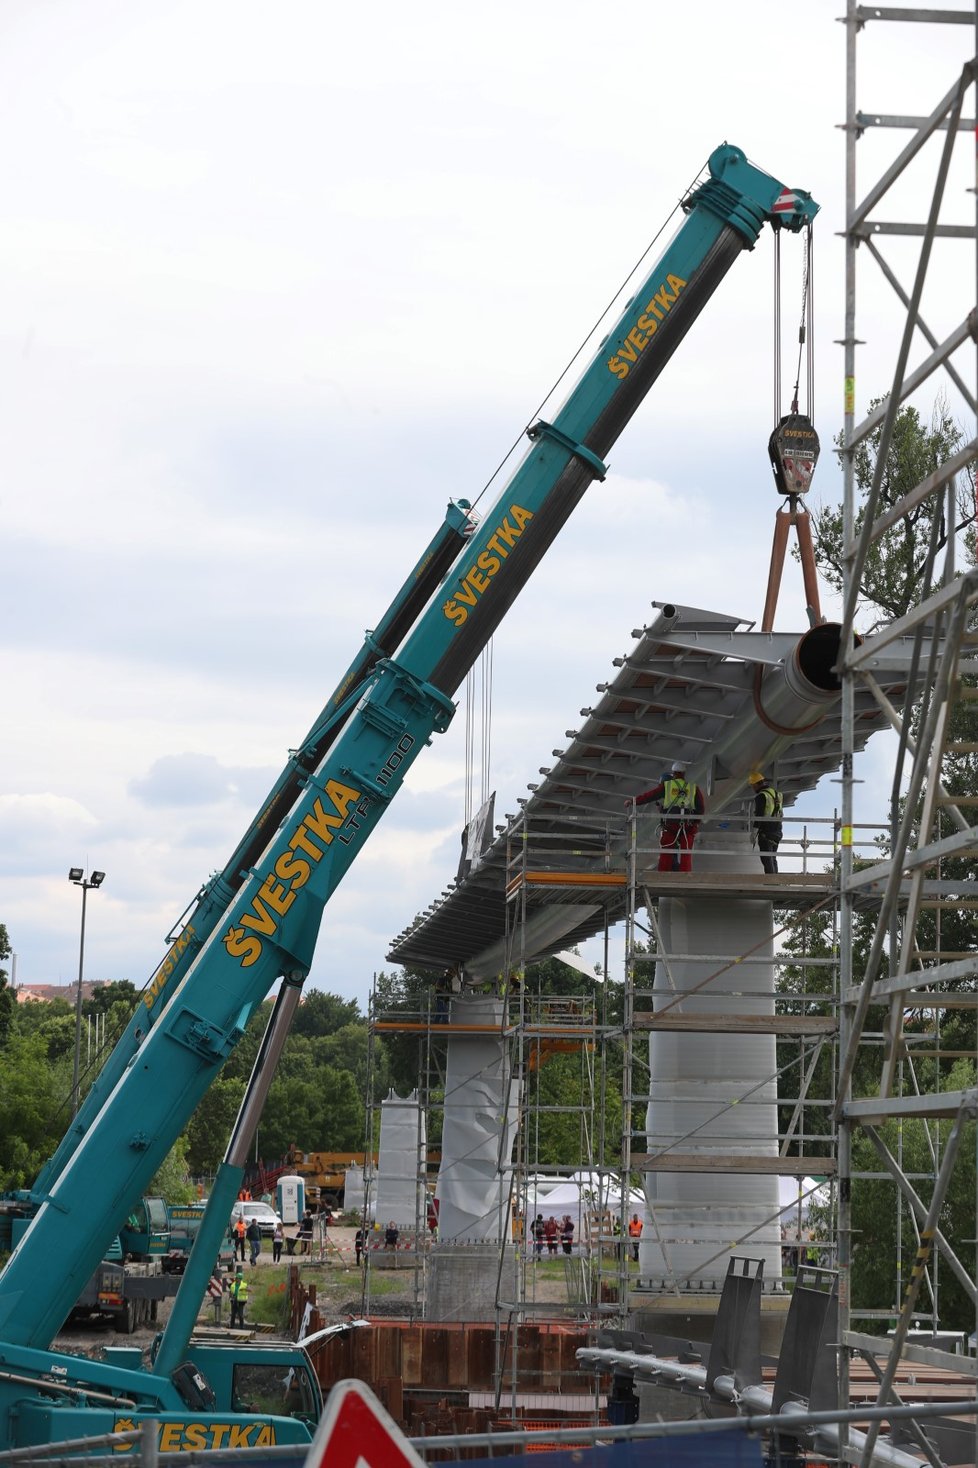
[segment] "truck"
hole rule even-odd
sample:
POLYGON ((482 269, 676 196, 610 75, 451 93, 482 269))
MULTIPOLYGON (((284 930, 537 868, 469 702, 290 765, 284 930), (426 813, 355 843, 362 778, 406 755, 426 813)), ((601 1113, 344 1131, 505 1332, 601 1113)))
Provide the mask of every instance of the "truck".
POLYGON ((177 1281, 173 1275, 166 1273, 159 1259, 131 1262, 110 1250, 106 1258, 101 1261, 76 1301, 68 1317, 70 1322, 85 1320, 105 1320, 120 1333, 131 1334, 141 1326, 157 1321, 159 1301, 176 1295, 177 1281))
MULTIPOLYGON (((149 1196, 139 1201, 78 1295, 67 1316, 68 1322, 102 1321, 127 1334, 157 1319, 159 1302, 175 1295, 203 1214, 203 1204, 170 1205, 160 1196, 149 1196)), ((8 1200, 0 1208, 0 1253, 8 1250, 24 1231, 32 1212, 29 1205, 8 1200)), ((224 1270, 233 1264, 233 1248, 229 1238, 219 1252, 218 1266, 224 1270)))
MULTIPOLYGON (((129 1215, 119 1234, 120 1251, 127 1262, 134 1265, 158 1261, 163 1275, 183 1275, 206 1210, 206 1205, 203 1201, 175 1204, 158 1195, 151 1195, 141 1199, 129 1215)), ((218 1263, 221 1268, 230 1268, 235 1258, 229 1231, 224 1246, 219 1250, 218 1263)))
POLYGON ((490 509, 479 519, 466 501, 452 502, 442 524, 285 767, 224 869, 204 886, 181 918, 128 1026, 33 1187, 23 1197, 33 1213, 0 1276, 0 1452, 156 1422, 159 1448, 306 1442, 318 1407, 318 1387, 308 1358, 295 1346, 281 1380, 300 1378, 300 1406, 234 1391, 240 1348, 230 1343, 205 1356, 192 1341, 193 1327, 245 1170, 264 1099, 311 965, 326 904, 389 806, 422 749, 452 722, 455 692, 588 487, 607 474, 607 454, 735 261, 755 244, 764 226, 795 233, 810 229, 818 206, 757 167, 734 145, 722 144, 710 157, 705 175, 682 202, 685 219, 626 304, 552 421, 534 421, 524 457, 490 509), (239 1112, 165 1328, 148 1364, 123 1347, 96 1362, 61 1354, 51 1344, 72 1305, 263 1002, 278 987, 239 1112))
MULTIPOLYGON (((293 1145, 289 1150, 286 1170, 303 1179, 306 1203, 315 1211, 344 1207, 347 1168, 352 1165, 362 1168, 366 1165, 368 1154, 361 1152, 303 1151, 293 1145)), ((377 1156, 372 1153, 371 1161, 376 1166, 377 1156)))

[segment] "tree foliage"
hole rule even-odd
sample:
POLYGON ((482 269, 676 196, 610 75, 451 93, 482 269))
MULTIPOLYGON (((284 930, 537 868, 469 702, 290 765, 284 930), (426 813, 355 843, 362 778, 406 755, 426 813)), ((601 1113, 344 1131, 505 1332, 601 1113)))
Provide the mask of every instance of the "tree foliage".
POLYGON ((41 1166, 56 1148, 71 1116, 65 1102, 71 1083, 70 1067, 49 1058, 43 1037, 39 1033, 21 1034, 14 1028, 0 1052, 0 1188, 5 1190, 29 1187, 41 1166))
POLYGON ((188 1142, 184 1133, 176 1141, 152 1181, 148 1190, 149 1195, 161 1195, 171 1203, 182 1204, 194 1201, 196 1197, 196 1191, 191 1180, 188 1161, 188 1142))
MULTIPOLYGON (((293 1145, 304 1151, 366 1151, 368 1118, 379 1119, 379 1103, 392 1089, 404 1097, 417 1089, 428 1106, 428 1144, 437 1151, 441 1135, 447 1046, 434 1020, 444 976, 408 971, 377 976, 370 1020, 394 1019, 419 1028, 369 1035, 369 1023, 356 1002, 315 990, 304 995, 282 1053, 259 1123, 252 1157, 268 1168, 284 1162, 293 1145)), ((28 1186, 68 1126, 74 1037, 74 1008, 69 1002, 18 1006, 10 1042, 1 1052, 0 1181, 8 1187, 28 1186)), ((589 1129, 603 1124, 606 1156, 616 1155, 620 1144, 622 1104, 617 1072, 610 1066, 604 1117, 595 1122, 589 1095, 595 1083, 595 1053, 580 1039, 569 1049, 552 1049, 536 1055, 525 1098, 533 1118, 533 1153, 537 1162, 573 1168, 591 1163, 602 1140, 589 1129)), ((271 999, 255 1010, 241 1039, 206 1092, 149 1189, 179 1202, 193 1195, 191 1179, 212 1177, 223 1159, 272 1008, 271 999)), ((523 982, 526 1008, 579 1003, 600 1025, 612 1009, 620 1012, 620 991, 603 988, 595 979, 553 959, 530 967, 523 982)), ((85 1013, 104 1018, 109 1039, 122 1032, 140 998, 133 985, 126 983, 99 986, 85 1006, 85 1013)))
MULTIPOLYGON (((906 614, 922 597, 927 557, 933 531, 938 555, 945 549, 950 532, 939 497, 929 496, 903 514, 869 549, 859 587, 861 614, 869 623, 861 630, 869 631, 906 614)), ((910 404, 899 409, 882 471, 875 518, 891 509, 951 455, 963 436, 943 401, 936 403, 929 426, 910 404)), ((825 582, 840 596, 843 589, 843 506, 818 505, 811 508, 813 540, 819 571, 825 582)), ((876 429, 854 453, 854 474, 857 491, 863 496, 863 503, 856 513, 857 534, 865 519, 865 497, 872 484, 881 443, 881 429, 876 429)), ((961 475, 956 491, 957 510, 955 532, 973 548, 975 511, 974 473, 961 475)), ((878 398, 870 406, 879 407, 878 398)))
MULTIPOLYGON (((9 1037, 12 1024, 14 1008, 14 998, 8 983, 8 971, 0 966, 0 1048, 4 1045, 9 1037)), ((10 958, 12 952, 5 924, 0 924, 0 965, 10 958)))
MULTIPOLYGON (((293 1143, 305 1150, 363 1150, 365 1130, 365 1101, 368 1065, 368 1029, 357 1002, 311 990, 300 1006, 259 1124, 257 1143, 263 1161, 280 1161, 293 1143)), ((58 1144, 69 1122, 75 1023, 74 1005, 59 1000, 14 1006, 10 1036, 0 1050, 0 1189, 27 1187, 58 1144)), ((192 1196, 191 1178, 212 1176, 222 1161, 273 1004, 269 1000, 253 1013, 245 1034, 200 1102, 151 1187, 177 1202, 192 1196)), ((133 984, 126 981, 97 986, 83 1008, 83 1017, 103 1018, 107 1049, 96 1057, 90 1073, 96 1073, 115 1039, 123 1032, 140 997, 133 984)))
MULTIPOLYGON (((909 1263, 920 1244, 920 1224, 890 1178, 879 1176, 883 1166, 878 1153, 865 1133, 857 1132, 853 1139, 853 1172, 876 1175, 856 1179, 852 1195, 853 1252, 852 1287, 852 1312, 889 1307, 897 1314, 909 1276, 909 1263), (904 1278, 897 1273, 898 1244, 902 1245, 904 1278)), ((946 1146, 952 1122, 929 1123, 909 1117, 900 1121, 889 1119, 878 1128, 881 1137, 906 1174, 925 1207, 931 1203, 936 1165, 946 1146)), ((951 1268, 935 1254, 935 1261, 921 1285, 916 1304, 922 1314, 932 1313, 945 1329, 972 1330, 974 1323, 974 1306, 951 1268), (930 1294, 929 1279, 937 1280, 937 1301, 930 1294)), ((951 1186, 945 1197, 938 1226, 954 1245, 962 1242, 957 1230, 968 1218, 973 1235, 974 1222, 976 1123, 966 1122, 951 1186)), ((974 1064, 959 1059, 948 1078, 952 1087, 965 1089, 975 1084, 974 1064)))

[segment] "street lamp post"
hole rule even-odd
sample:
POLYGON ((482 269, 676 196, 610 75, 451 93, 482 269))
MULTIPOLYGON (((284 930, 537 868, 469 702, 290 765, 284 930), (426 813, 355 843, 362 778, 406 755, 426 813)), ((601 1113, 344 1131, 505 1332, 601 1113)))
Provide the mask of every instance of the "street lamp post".
POLYGON ((80 1056, 82 1019, 82 997, 87 891, 100 887, 105 877, 105 873, 101 871, 94 871, 86 879, 83 868, 71 867, 68 875, 69 881, 82 888, 82 898, 78 981, 75 1014, 75 1037, 72 1092, 72 1117, 76 1116, 79 1106, 80 1056))

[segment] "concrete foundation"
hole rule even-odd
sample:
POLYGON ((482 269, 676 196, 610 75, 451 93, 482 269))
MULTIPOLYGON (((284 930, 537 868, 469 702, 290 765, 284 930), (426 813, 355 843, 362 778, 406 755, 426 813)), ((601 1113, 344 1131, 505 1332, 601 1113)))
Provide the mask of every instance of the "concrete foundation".
POLYGON ((695 1395, 687 1394, 649 1383, 635 1382, 635 1388, 639 1401, 639 1422, 665 1421, 670 1422, 684 1421, 707 1415, 701 1402, 695 1395))
MULTIPOLYGON (((641 1293, 633 1293, 630 1298, 631 1309, 629 1328, 650 1336, 661 1335, 688 1340, 697 1351, 702 1346, 704 1365, 707 1361, 720 1299, 719 1294, 684 1295, 678 1300, 675 1295, 643 1299, 641 1293)), ((777 1357, 780 1350, 791 1297, 785 1292, 761 1296, 760 1347, 762 1355, 777 1357)))
POLYGON ((502 1300, 515 1300, 517 1287, 517 1261, 515 1248, 506 1246, 500 1271, 500 1246, 487 1244, 456 1247, 446 1244, 434 1244, 429 1255, 425 1307, 425 1320, 431 1322, 445 1321, 495 1321, 497 1293, 502 1300))

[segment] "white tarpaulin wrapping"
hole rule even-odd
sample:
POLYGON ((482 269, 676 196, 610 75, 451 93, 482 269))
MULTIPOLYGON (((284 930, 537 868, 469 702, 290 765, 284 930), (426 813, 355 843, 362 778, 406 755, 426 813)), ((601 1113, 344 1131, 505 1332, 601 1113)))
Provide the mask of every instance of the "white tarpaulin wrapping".
MULTIPOLYGON (((716 1028, 703 1032, 653 1031, 650 1036, 650 1102, 647 1113, 647 1151, 716 1156, 716 1170, 646 1173, 644 1180, 649 1207, 655 1216, 645 1218, 640 1255, 640 1276, 663 1281, 705 1277, 723 1282, 732 1240, 747 1239, 739 1251, 764 1260, 765 1285, 780 1279, 781 1268, 778 1176, 722 1171, 722 1154, 777 1157, 778 1143, 775 1035, 739 1034, 716 1028)), ((773 924, 771 902, 720 897, 688 903, 673 897, 659 902, 659 927, 669 963, 656 962, 654 1009, 677 1015, 772 1015, 774 1010, 773 924), (749 955, 747 962, 689 961, 674 956, 686 953, 727 956, 749 955)), ((697 870, 733 871, 759 868, 759 859, 739 834, 710 831, 703 843, 729 846, 729 855, 693 854, 697 870)))
POLYGON ((508 1236, 509 1180, 500 1171, 500 1158, 506 1166, 511 1159, 518 1103, 515 1084, 509 1087, 508 1041, 501 1035, 502 1000, 494 996, 462 994, 452 998, 450 1024, 485 1027, 481 1034, 448 1033, 442 1155, 436 1192, 439 1204, 438 1229, 439 1241, 495 1241, 508 1236))
POLYGON ((365 1205, 366 1183, 364 1169, 358 1164, 351 1162, 347 1167, 345 1175, 344 1198, 343 1206, 345 1211, 357 1211, 363 1218, 365 1211, 365 1205))
POLYGON ((400 1098, 392 1091, 381 1104, 380 1139, 373 1216, 382 1227, 393 1221, 400 1227, 413 1228, 418 1221, 423 1228, 426 1215, 426 1202, 423 1175, 423 1163, 425 1155, 425 1119, 416 1091, 406 1098, 400 1098))

